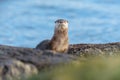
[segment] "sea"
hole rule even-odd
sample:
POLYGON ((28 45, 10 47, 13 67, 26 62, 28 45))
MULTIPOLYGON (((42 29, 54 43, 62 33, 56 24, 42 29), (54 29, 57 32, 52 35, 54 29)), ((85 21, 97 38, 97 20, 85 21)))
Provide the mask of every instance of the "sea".
POLYGON ((72 44, 96 43, 95 44, 103 43, 120 42, 120 0, 0 0, 0 44, 3 45, 22 47, 34 48, 38 43, 46 39, 51 39, 52 35, 53 35, 54 31, 55 20, 60 19, 65 19, 69 21, 69 43, 72 44))

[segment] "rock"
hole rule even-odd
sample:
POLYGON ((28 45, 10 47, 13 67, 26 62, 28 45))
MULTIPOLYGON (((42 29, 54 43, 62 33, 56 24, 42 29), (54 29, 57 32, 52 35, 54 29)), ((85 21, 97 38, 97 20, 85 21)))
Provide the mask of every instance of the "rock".
POLYGON ((14 59, 7 58, 6 56, 2 57, 4 56, 0 57, 0 80, 14 80, 12 79, 17 80, 22 78, 20 77, 24 78, 28 78, 27 77, 33 74, 37 74, 38 72, 37 68, 35 68, 37 67, 32 64, 26 63, 24 63, 18 60, 14 59))
POLYGON ((54 54, 50 51, 42 51, 37 49, 27 48, 14 47, 2 45, 0 45, 0 79, 3 80, 14 80, 12 79, 16 80, 21 78, 25 78, 33 74, 36 74, 42 70, 42 69, 52 67, 60 64, 67 63, 71 61, 76 59, 77 58, 71 55, 65 54, 54 54))
POLYGON ((113 43, 101 44, 74 44, 69 46, 68 54, 71 54, 79 56, 86 56, 84 57, 91 56, 117 56, 115 55, 119 56, 120 54, 120 42, 115 42, 117 43, 113 43))
POLYGON ((64 54, 60 53, 54 54, 54 52, 47 50, 41 50, 32 48, 28 48, 14 47, 10 46, 0 45, 0 80, 16 80, 21 78, 25 78, 33 74, 36 74, 42 70, 46 68, 50 68, 56 66, 60 64, 66 64, 72 61, 77 60, 79 56, 85 56, 83 57, 92 56, 99 56, 103 55, 108 56, 116 56, 120 55, 120 44, 119 42, 117 43, 99 44, 74 44, 69 45, 69 47, 68 54, 64 54))

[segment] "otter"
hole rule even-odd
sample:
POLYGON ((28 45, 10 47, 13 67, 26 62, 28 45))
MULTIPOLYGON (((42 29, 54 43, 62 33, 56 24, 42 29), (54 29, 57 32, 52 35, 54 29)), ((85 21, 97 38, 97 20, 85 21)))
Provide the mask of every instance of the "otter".
POLYGON ((59 19, 55 21, 54 35, 53 36, 51 39, 52 40, 45 40, 40 43, 36 46, 36 49, 47 50, 51 50, 55 52, 62 53, 66 53, 68 49, 69 44, 68 35, 68 21, 64 19, 59 19))

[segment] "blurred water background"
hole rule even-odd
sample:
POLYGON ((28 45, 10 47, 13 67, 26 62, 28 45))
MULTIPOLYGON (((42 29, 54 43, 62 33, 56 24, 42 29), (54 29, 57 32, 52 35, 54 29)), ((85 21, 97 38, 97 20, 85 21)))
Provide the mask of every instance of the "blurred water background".
POLYGON ((120 0, 0 0, 0 44, 15 46, 26 47, 34 47, 41 41, 45 39, 49 39, 52 37, 54 28, 54 22, 56 19, 63 18, 68 20, 69 22, 69 36, 70 42, 71 44, 84 43, 100 43, 119 42, 120 40, 120 34, 119 36, 120 30, 120 0))

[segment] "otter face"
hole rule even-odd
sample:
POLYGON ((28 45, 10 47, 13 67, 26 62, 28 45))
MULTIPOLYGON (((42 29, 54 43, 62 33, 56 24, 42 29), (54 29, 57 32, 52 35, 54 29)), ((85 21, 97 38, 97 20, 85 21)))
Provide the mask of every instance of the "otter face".
POLYGON ((68 21, 63 19, 59 19, 55 21, 55 28, 58 30, 62 30, 60 29, 64 30, 62 29, 68 29, 68 21))

